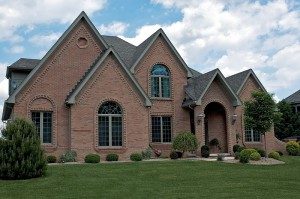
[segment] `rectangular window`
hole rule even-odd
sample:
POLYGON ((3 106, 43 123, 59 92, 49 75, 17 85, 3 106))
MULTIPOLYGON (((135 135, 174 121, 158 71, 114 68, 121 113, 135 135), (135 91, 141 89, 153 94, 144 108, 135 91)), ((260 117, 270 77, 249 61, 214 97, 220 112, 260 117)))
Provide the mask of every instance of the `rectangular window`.
POLYGON ((32 115, 31 113, 33 123, 36 125, 37 131, 41 140, 42 143, 51 143, 52 141, 52 112, 32 112, 32 115))
POLYGON ((162 97, 165 98, 169 98, 170 96, 170 88, 169 84, 170 86, 169 78, 167 78, 161 77, 162 91, 162 97))
POLYGON ((300 106, 296 106, 296 113, 300 113, 300 106))
POLYGON ((153 116, 152 118, 151 116, 152 132, 152 142, 167 142, 165 143, 171 142, 172 133, 171 130, 171 117, 161 116, 153 116))
POLYGON ((99 119, 99 129, 98 127, 99 135, 99 146, 109 146, 109 117, 107 116, 102 116, 98 117, 99 119))
POLYGON ((158 94, 160 93, 159 88, 159 77, 151 77, 151 93, 152 97, 157 97, 161 96, 158 94))
POLYGON ((261 134, 259 132, 255 131, 251 128, 245 128, 245 141, 248 142, 260 142, 261 140, 261 134))

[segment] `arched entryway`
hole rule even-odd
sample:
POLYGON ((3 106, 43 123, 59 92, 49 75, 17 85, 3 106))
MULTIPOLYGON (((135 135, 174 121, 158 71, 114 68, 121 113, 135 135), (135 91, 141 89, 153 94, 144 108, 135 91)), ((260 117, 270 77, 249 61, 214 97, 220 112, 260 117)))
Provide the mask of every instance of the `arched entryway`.
POLYGON ((224 153, 228 152, 227 136, 226 117, 226 112, 224 108, 220 103, 216 102, 211 102, 206 106, 204 111, 205 117, 204 124, 205 122, 205 144, 209 146, 210 146, 211 153, 224 153), (214 141, 218 140, 219 145, 217 146, 212 145, 214 141))

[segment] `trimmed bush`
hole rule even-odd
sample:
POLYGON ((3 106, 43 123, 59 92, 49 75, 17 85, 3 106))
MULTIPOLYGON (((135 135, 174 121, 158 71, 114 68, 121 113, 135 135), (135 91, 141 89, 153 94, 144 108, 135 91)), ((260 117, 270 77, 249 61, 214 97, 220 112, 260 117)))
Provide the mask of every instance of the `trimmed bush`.
POLYGON ((133 161, 142 161, 142 155, 139 153, 134 153, 130 155, 130 160, 133 161))
POLYGON ((278 160, 280 159, 280 156, 278 152, 274 151, 270 152, 268 155, 268 157, 271 158, 278 160))
POLYGON ((206 145, 203 145, 201 148, 201 156, 205 158, 208 158, 210 154, 209 149, 210 148, 206 145))
POLYGON ((245 147, 241 146, 240 146, 237 152, 241 152, 242 150, 247 149, 245 147))
POLYGON ((240 154, 240 162, 243 163, 248 163, 250 158, 250 155, 255 152, 258 152, 254 149, 245 149, 241 151, 240 154))
POLYGON ((275 151, 278 152, 279 155, 282 156, 283 156, 283 153, 280 151, 275 151))
POLYGON ((47 163, 56 163, 57 159, 55 156, 51 155, 50 155, 48 156, 47 157, 47 163))
POLYGON ((266 152, 265 151, 261 149, 255 148, 255 150, 259 153, 261 157, 266 157, 266 152))
POLYGON ((106 157, 106 161, 118 161, 119 157, 117 154, 111 153, 112 154, 108 154, 106 157))
POLYGON ((2 137, 0 137, 0 179, 25 179, 39 177, 45 173, 46 169, 46 156, 44 155, 35 125, 30 121, 23 119, 18 118, 13 121, 8 123, 6 127, 2 132, 2 137))
POLYGON ((152 150, 149 146, 145 151, 142 151, 142 154, 141 152, 143 159, 150 159, 152 155, 152 150))
POLYGON ((209 143, 210 146, 219 146, 219 140, 217 138, 213 138, 215 139, 212 139, 209 143))
POLYGON ((85 163, 99 163, 100 161, 100 156, 97 154, 88 154, 87 156, 86 154, 84 161, 85 159, 85 163))
POLYGON ((289 155, 295 156, 298 155, 298 154, 300 150, 300 148, 299 143, 298 143, 295 141, 289 141, 286 146, 286 149, 289 155))
POLYGON ((242 146, 236 144, 236 145, 233 146, 233 150, 234 154, 235 152, 239 152, 240 151, 240 147, 242 146))
POLYGON ((254 152, 250 154, 250 160, 257 161, 261 159, 261 157, 260 153, 256 152, 254 152))
POLYGON ((234 158, 237 160, 241 159, 240 158, 240 152, 235 152, 234 154, 234 158))
POLYGON ((174 160, 177 159, 178 159, 178 155, 176 151, 172 151, 170 154, 170 158, 174 160))
POLYGON ((182 158, 183 154, 182 152, 178 151, 176 151, 178 158, 182 158))
POLYGON ((195 135, 189 132, 181 132, 183 133, 179 133, 174 139, 172 144, 172 148, 177 151, 181 151, 183 153, 187 151, 193 151, 197 150, 198 146, 198 142, 195 135))
POLYGON ((70 150, 67 151, 63 154, 61 155, 59 161, 60 163, 71 162, 76 162, 76 159, 77 155, 76 151, 70 150))

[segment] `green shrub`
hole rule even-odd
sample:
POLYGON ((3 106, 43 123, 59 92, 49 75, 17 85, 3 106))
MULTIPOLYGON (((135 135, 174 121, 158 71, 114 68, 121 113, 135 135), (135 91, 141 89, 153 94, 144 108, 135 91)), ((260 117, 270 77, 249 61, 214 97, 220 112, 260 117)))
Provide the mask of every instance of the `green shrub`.
POLYGON ((278 152, 279 155, 282 156, 283 156, 283 153, 280 151, 275 151, 278 152))
POLYGON ((209 143, 210 146, 219 146, 219 140, 217 138, 213 138, 215 139, 212 139, 209 143))
POLYGON ((59 161, 60 163, 71 162, 76 162, 76 159, 77 155, 76 151, 70 150, 67 151, 63 154, 61 155, 59 161))
POLYGON ((278 152, 274 151, 270 152, 268 155, 268 157, 271 158, 278 160, 280 159, 280 156, 278 152))
POLYGON ((261 149, 255 148, 255 150, 259 153, 261 157, 266 157, 266 152, 265 151, 261 149))
POLYGON ((133 161, 142 161, 142 155, 139 153, 134 153, 130 155, 130 160, 133 161))
POLYGON ((170 156, 171 159, 178 159, 178 155, 176 151, 171 151, 170 156))
POLYGON ((286 149, 289 155, 295 156, 298 155, 298 154, 300 150, 300 148, 299 143, 298 143, 295 141, 289 141, 286 146, 286 149))
POLYGON ((145 151, 142 151, 142 155, 143 159, 150 159, 152 155, 152 150, 149 146, 145 151))
POLYGON ((31 122, 24 119, 17 118, 13 121, 8 123, 6 127, 2 132, 2 139, 0 136, 0 179, 26 179, 30 178, 39 177, 45 173, 46 169, 46 157, 41 147, 41 145, 35 125, 31 122))
POLYGON ((261 157, 260 153, 256 152, 254 152, 250 154, 250 160, 257 161, 261 159, 261 157))
POLYGON ((112 154, 108 154, 106 157, 106 161, 118 161, 119 157, 117 154, 111 153, 112 154))
POLYGON ((208 158, 210 154, 209 149, 210 148, 206 145, 203 145, 201 148, 201 156, 205 158, 208 158))
POLYGON ((198 142, 195 135, 189 132, 181 132, 183 133, 179 133, 174 139, 172 144, 172 148, 175 150, 177 150, 183 152, 183 153, 187 151, 193 151, 197 150, 198 146, 198 142))
POLYGON ((240 151, 239 153, 238 151, 234 153, 234 158, 237 160, 241 159, 240 158, 240 151))
POLYGON ((47 162, 50 163, 56 163, 57 159, 55 156, 51 155, 47 156, 47 162))
POLYGON ((241 152, 242 150, 247 149, 245 147, 241 146, 240 146, 237 152, 241 152))
POLYGON ((248 163, 250 158, 250 155, 255 152, 258 152, 254 149, 245 149, 241 151, 240 154, 240 162, 243 163, 248 163))
POLYGON ((100 161, 100 156, 97 154, 89 154, 87 155, 86 155, 84 160, 86 164, 87 163, 99 163, 100 161))
POLYGON ((233 151, 234 153, 239 151, 241 146, 236 144, 236 145, 233 146, 233 151))

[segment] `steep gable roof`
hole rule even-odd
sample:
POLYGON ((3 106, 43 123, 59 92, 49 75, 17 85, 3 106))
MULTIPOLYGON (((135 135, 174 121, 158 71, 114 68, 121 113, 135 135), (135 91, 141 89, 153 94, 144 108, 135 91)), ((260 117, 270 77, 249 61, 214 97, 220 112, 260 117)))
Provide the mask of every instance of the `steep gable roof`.
POLYGON ((9 78, 11 76, 11 72, 16 70, 21 71, 29 72, 37 66, 40 61, 39 59, 31 59, 25 58, 21 58, 9 66, 7 68, 6 74, 6 78, 9 78))
POLYGON ((104 54, 94 63, 89 71, 84 76, 81 81, 77 84, 73 90, 69 95, 66 101, 67 104, 74 104, 76 101, 76 97, 84 87, 89 80, 97 70, 98 68, 102 66, 102 64, 106 58, 109 54, 113 54, 117 59, 120 64, 126 75, 129 79, 136 90, 139 94, 144 100, 144 105, 147 106, 152 106, 151 102, 149 98, 138 83, 124 63, 118 54, 114 49, 115 48, 111 47, 107 50, 106 50, 104 54))
POLYGON ((282 101, 285 101, 291 103, 300 103, 300 90, 297 91, 289 96, 282 101))
POLYGON ((247 69, 249 70, 246 70, 228 77, 227 76, 226 80, 230 86, 234 91, 235 93, 239 94, 241 91, 244 85, 250 76, 252 76, 261 88, 261 90, 262 88, 265 92, 266 90, 262 84, 257 77, 252 69, 247 69))

